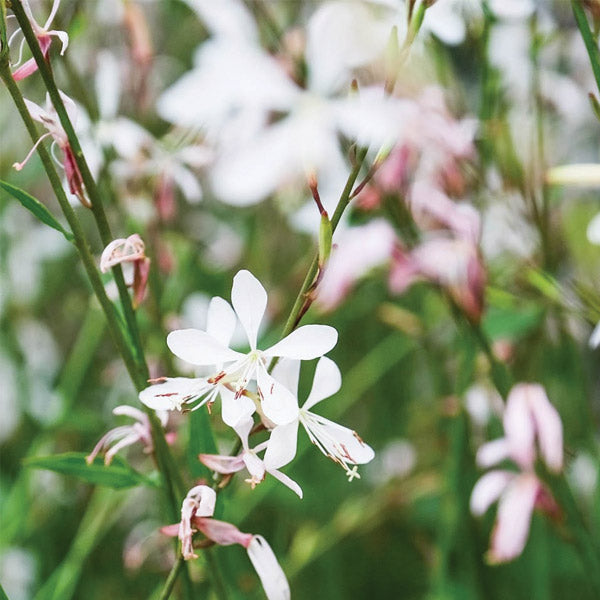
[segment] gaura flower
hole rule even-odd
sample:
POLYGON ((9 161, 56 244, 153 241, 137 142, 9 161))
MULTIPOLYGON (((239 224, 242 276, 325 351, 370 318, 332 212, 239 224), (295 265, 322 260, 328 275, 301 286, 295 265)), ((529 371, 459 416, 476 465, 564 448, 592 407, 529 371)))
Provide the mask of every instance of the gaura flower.
MULTIPOLYGON (((58 37, 62 43, 61 54, 62 56, 68 47, 69 39, 67 32, 57 30, 48 30, 58 10, 60 4, 60 0, 54 0, 50 14, 44 25, 40 26, 36 21, 32 13, 29 0, 22 0, 22 7, 25 12, 37 39, 44 58, 48 58, 52 37, 58 37)), ((38 68, 34 58, 31 58, 12 73, 15 82, 21 80, 35 72, 38 68)), ((22 33, 21 29, 17 29, 12 35, 8 43, 10 44, 18 33, 22 33)), ((19 62, 25 38, 22 39, 19 55, 19 62)))
MULTIPOLYGON (((63 153, 63 162, 61 162, 51 153, 58 165, 64 169, 70 192, 76 195, 83 205, 89 208, 91 206, 85 195, 83 181, 66 133, 61 124, 55 109, 47 93, 45 109, 27 99, 24 100, 31 117, 42 124, 48 131, 39 138, 26 157, 21 163, 14 163, 13 167, 19 172, 29 160, 37 147, 43 140, 49 136, 53 138, 52 150, 56 144, 63 153)), ((59 92, 71 121, 73 121, 76 114, 76 109, 74 101, 61 91, 59 92)))
POLYGON ((476 515, 483 515, 492 503, 499 501, 496 521, 492 535, 488 559, 492 563, 508 562, 521 554, 527 541, 533 509, 537 507, 552 515, 558 514, 558 508, 552 496, 535 472, 535 462, 538 455, 552 472, 557 473, 563 469, 563 449, 562 426, 559 414, 549 401, 543 387, 537 384, 518 384, 510 391, 503 418, 505 437, 482 445, 477 454, 477 463, 484 468, 495 465, 506 459, 511 459, 520 468, 519 472, 502 469, 492 470, 481 477, 473 489, 470 503, 471 511, 476 515))
MULTIPOLYGON (((251 416, 255 410, 255 406, 252 400, 243 394, 236 399, 234 391, 228 388, 224 378, 212 377, 184 378, 184 377, 162 379, 160 384, 149 386, 139 394, 140 401, 154 410, 181 410, 186 407, 192 406, 191 410, 195 410, 207 404, 210 408, 220 395, 222 404, 222 418, 227 425, 234 427, 240 420, 251 416), (196 400, 200 401, 193 405, 196 400)), ((220 297, 214 297, 209 304, 206 325, 206 332, 213 338, 219 341, 225 347, 229 346, 236 326, 237 318, 229 303, 220 297)), ((213 366, 214 372, 219 373, 222 367, 221 363, 213 366)))
POLYGON ((216 494, 213 489, 205 485, 198 485, 191 489, 184 500, 182 506, 180 523, 160 528, 164 534, 172 537, 178 536, 182 544, 182 554, 185 560, 197 558, 193 545, 193 534, 198 531, 204 534, 210 542, 223 546, 238 544, 244 547, 261 581, 268 600, 290 600, 290 588, 284 573, 267 541, 261 536, 242 532, 232 524, 211 518, 214 513, 216 498, 216 494))
MULTIPOLYGON (((113 414, 128 416, 136 421, 130 425, 120 426, 110 430, 101 438, 92 451, 86 458, 87 463, 91 464, 99 453, 103 450, 106 450, 104 461, 106 465, 110 464, 113 458, 121 449, 139 442, 143 445, 144 452, 149 453, 153 451, 153 446, 150 422, 147 415, 138 409, 127 405, 122 405, 113 409, 113 414)), ((167 424, 168 416, 164 413, 158 413, 163 427, 167 424)))
POLYGON ((237 352, 206 331, 191 329, 172 331, 167 338, 167 343, 171 351, 182 360, 197 366, 210 366, 220 363, 226 365, 211 379, 231 386, 237 400, 243 395, 251 380, 255 380, 262 410, 267 418, 275 424, 288 423, 296 417, 298 409, 296 397, 267 372, 267 362, 276 357, 309 360, 320 357, 333 348, 337 341, 337 332, 333 327, 322 325, 307 325, 300 327, 271 347, 264 350, 257 349, 258 331, 267 305, 267 293, 258 280, 249 271, 241 270, 234 277, 231 296, 233 308, 245 332, 250 348, 248 353, 237 352))
POLYGON ((144 299, 149 274, 150 264, 150 259, 145 256, 145 245, 139 234, 134 234, 125 239, 117 239, 108 244, 101 255, 100 266, 101 271, 105 273, 113 267, 120 264, 129 263, 133 263, 133 280, 129 285, 133 287, 133 304, 135 309, 144 299))
MULTIPOLYGON (((264 457, 265 463, 286 464, 292 460, 296 453, 298 425, 302 425, 311 441, 323 454, 342 466, 350 480, 361 477, 357 471, 357 465, 370 462, 374 456, 374 451, 353 431, 332 421, 314 413, 310 409, 323 400, 337 393, 341 387, 341 374, 336 364, 330 358, 322 357, 317 364, 312 387, 308 397, 300 410, 296 419, 289 424, 281 425, 273 429, 264 457)), ((296 361, 281 361, 274 370, 274 376, 281 380, 289 389, 297 390, 300 363, 296 361)))
MULTIPOLYGON (((199 455, 200 461, 209 468, 219 473, 226 474, 235 473, 246 468, 250 474, 250 478, 245 480, 253 488, 262 482, 267 473, 272 475, 302 498, 303 494, 299 485, 286 475, 279 471, 279 468, 291 462, 295 455, 295 442, 292 453, 286 450, 282 452, 268 452, 273 433, 270 440, 259 444, 251 449, 249 445, 249 435, 254 423, 252 419, 248 418, 234 427, 242 443, 242 452, 237 456, 214 455, 204 454, 199 455), (266 450, 263 460, 257 455, 264 450, 266 450)), ((276 427, 273 432, 278 431, 276 427)))

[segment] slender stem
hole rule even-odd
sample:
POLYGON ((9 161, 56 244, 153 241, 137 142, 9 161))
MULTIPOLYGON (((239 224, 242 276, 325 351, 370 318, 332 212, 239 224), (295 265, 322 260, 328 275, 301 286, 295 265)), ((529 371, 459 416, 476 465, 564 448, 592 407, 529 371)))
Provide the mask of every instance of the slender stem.
POLYGON ((172 568, 169 574, 159 597, 159 600, 168 600, 176 582, 178 576, 181 570, 185 563, 185 561, 182 555, 180 555, 175 563, 172 568))
POLYGON ((581 0, 572 0, 571 2, 574 15, 576 22, 581 34, 589 56, 591 65, 597 86, 600 92, 600 52, 591 30, 581 2, 581 0))
MULTIPOLYGON (((108 245, 113 239, 100 194, 84 155, 54 78, 50 65, 44 57, 34 32, 21 4, 21 0, 13 0, 12 9, 27 41, 58 117, 67 137, 86 190, 92 205, 92 210, 100 235, 103 245, 108 245)), ((134 342, 135 358, 142 376, 148 380, 148 370, 143 357, 136 319, 129 294, 120 265, 116 265, 113 269, 113 274, 118 290, 129 332, 134 342)))

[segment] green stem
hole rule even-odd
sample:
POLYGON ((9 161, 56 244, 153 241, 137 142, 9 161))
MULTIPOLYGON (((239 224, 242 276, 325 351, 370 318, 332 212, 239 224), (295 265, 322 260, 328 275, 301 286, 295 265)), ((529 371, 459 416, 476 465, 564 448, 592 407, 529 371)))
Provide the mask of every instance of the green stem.
MULTIPOLYGON (((90 170, 54 79, 50 65, 45 59, 33 30, 19 0, 13 0, 12 9, 26 39, 37 65, 61 124, 66 134, 87 193, 92 205, 92 211, 104 246, 109 245, 113 238, 98 188, 90 170)), ((148 370, 143 357, 136 318, 120 264, 112 268, 128 329, 134 343, 135 357, 138 368, 144 379, 148 380, 148 370)))
POLYGON ((175 563, 172 568, 168 576, 160 595, 158 600, 168 600, 176 582, 178 576, 181 570, 185 563, 184 557, 180 555, 175 563))
POLYGON ((600 52, 596 43, 580 0, 572 0, 571 2, 574 15, 576 22, 581 34, 589 56, 591 65, 598 89, 600 90, 600 52))

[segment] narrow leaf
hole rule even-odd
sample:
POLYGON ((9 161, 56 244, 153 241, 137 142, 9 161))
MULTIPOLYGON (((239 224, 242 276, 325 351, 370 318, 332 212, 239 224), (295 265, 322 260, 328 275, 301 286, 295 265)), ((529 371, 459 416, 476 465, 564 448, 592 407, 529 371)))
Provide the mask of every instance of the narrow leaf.
POLYGON ((127 488, 142 485, 156 486, 156 482, 133 469, 120 457, 114 457, 110 465, 105 465, 101 457, 97 457, 91 464, 86 463, 86 453, 71 452, 62 454, 42 457, 32 457, 25 460, 24 464, 28 467, 49 470, 76 477, 89 483, 119 489, 127 488))
POLYGON ((23 190, 0 179, 0 187, 2 188, 17 200, 39 220, 59 232, 70 242, 74 241, 74 236, 61 225, 45 206, 38 200, 23 190))

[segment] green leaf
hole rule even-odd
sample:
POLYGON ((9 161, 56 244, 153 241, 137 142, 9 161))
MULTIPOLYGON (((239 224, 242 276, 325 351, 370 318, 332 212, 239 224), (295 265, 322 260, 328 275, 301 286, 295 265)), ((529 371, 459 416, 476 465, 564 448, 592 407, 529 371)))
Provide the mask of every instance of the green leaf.
POLYGON ((49 211, 44 204, 23 190, 0 179, 0 186, 18 201, 37 218, 42 222, 59 232, 70 242, 74 241, 74 236, 61 225, 49 211))
POLYGON ((506 338, 516 340, 521 338, 533 331, 540 323, 544 314, 544 310, 536 306, 532 306, 519 309, 508 309, 492 307, 489 308, 482 324, 485 335, 494 340, 506 338))
POLYGON ((110 487, 116 489, 128 488, 140 485, 157 486, 156 482, 131 468, 123 459, 118 456, 114 457, 110 465, 105 465, 102 457, 98 457, 90 464, 86 463, 86 453, 71 452, 62 454, 49 456, 28 458, 24 460, 24 465, 28 467, 49 470, 76 477, 92 484, 110 487))
POLYGON ((8 598, 1 585, 0 586, 0 600, 8 600, 8 598))

